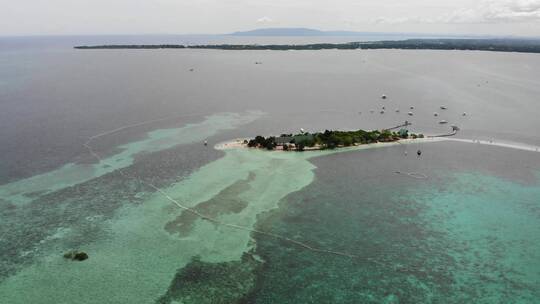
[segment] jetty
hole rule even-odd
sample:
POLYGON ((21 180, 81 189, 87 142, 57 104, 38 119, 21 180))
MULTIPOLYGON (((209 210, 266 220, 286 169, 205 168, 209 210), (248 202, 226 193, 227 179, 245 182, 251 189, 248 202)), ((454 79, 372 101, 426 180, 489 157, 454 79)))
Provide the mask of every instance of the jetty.
POLYGON ((384 129, 382 130, 386 130, 390 131, 400 129, 404 127, 406 127, 412 125, 412 123, 408 121, 405 121, 405 122, 401 124, 390 128, 384 129))

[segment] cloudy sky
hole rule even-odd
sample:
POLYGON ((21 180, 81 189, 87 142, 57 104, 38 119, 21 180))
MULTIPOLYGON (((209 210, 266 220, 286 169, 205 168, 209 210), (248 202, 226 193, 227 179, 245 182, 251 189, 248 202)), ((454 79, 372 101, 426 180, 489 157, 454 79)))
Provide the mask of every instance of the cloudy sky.
POLYGON ((0 35, 94 34, 176 34, 221 33, 265 27, 307 27, 328 30, 346 30, 392 32, 408 32, 540 36, 540 0, 407 0, 401 1, 387 0, 168 0, 0 0, 0 35))

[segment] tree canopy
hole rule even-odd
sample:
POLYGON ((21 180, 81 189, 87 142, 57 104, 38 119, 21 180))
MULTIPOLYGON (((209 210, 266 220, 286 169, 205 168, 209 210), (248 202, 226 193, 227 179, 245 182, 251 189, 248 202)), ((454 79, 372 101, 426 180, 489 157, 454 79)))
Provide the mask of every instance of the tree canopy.
POLYGON ((248 141, 248 147, 254 147, 272 150, 281 145, 284 150, 289 150, 289 144, 294 144, 297 151, 303 151, 307 147, 312 147, 316 146, 322 149, 333 149, 339 147, 343 147, 361 144, 366 144, 380 142, 390 142, 409 137, 416 138, 418 137, 423 138, 422 134, 417 135, 413 134, 409 135, 408 131, 403 129, 398 133, 387 130, 382 130, 366 131, 361 129, 354 131, 340 131, 326 130, 323 132, 295 134, 283 134, 278 138, 271 136, 266 138, 260 135, 248 141), (289 140, 288 144, 285 140, 289 140))

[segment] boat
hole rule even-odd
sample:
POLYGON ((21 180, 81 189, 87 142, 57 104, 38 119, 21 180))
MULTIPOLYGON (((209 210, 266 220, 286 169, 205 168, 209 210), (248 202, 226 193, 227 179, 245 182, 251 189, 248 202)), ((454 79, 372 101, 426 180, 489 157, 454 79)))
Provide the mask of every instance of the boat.
POLYGON ((400 110, 398 109, 396 109, 395 112, 400 112, 400 110))
POLYGON ((380 114, 384 114, 385 112, 386 111, 382 110, 381 109, 380 114))
POLYGON ((387 95, 383 94, 381 97, 382 99, 386 99, 387 97, 387 95))
POLYGON ((441 120, 440 122, 439 120, 439 124, 444 124, 449 123, 445 120, 441 120))
POLYGON ((414 110, 414 106, 410 106, 411 111, 413 108, 414 110))
POLYGON ((447 108, 447 107, 443 105, 444 106, 440 106, 440 109, 446 110, 447 108))
POLYGON ((208 144, 207 140, 205 140, 204 143, 205 146, 209 145, 208 144))
POLYGON ((465 112, 463 112, 462 116, 466 116, 468 114, 465 112))
POLYGON ((434 115, 436 118, 439 114, 436 112, 434 112, 433 116, 434 115))
POLYGON ((409 117, 410 116, 413 116, 413 112, 408 112, 409 117))

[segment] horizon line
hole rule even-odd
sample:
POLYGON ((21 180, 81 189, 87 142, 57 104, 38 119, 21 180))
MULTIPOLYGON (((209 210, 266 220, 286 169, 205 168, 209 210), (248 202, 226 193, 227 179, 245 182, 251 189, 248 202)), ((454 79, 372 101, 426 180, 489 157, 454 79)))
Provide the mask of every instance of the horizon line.
MULTIPOLYGON (((247 33, 260 30, 279 30, 281 29, 318 31, 322 33, 339 33, 339 32, 350 33, 345 36, 353 36, 356 32, 358 36, 367 35, 400 35, 437 36, 460 37, 478 37, 501 38, 513 38, 536 39, 540 39, 539 35, 500 34, 485 34, 463 33, 446 33, 416 32, 368 31, 350 30, 326 30, 304 27, 270 27, 266 28, 256 28, 248 30, 241 30, 224 33, 160 33, 156 32, 146 33, 74 33, 56 34, 52 33, 44 34, 0 34, 0 38, 14 38, 37 37, 88 37, 111 36, 227 36, 260 37, 305 37, 310 35, 273 35, 264 35, 264 36, 244 34, 242 36, 237 34, 247 33)), ((331 36, 340 37, 340 34, 335 35, 327 35, 326 38, 331 36)), ((319 37, 316 35, 311 35, 312 37, 319 37)))

